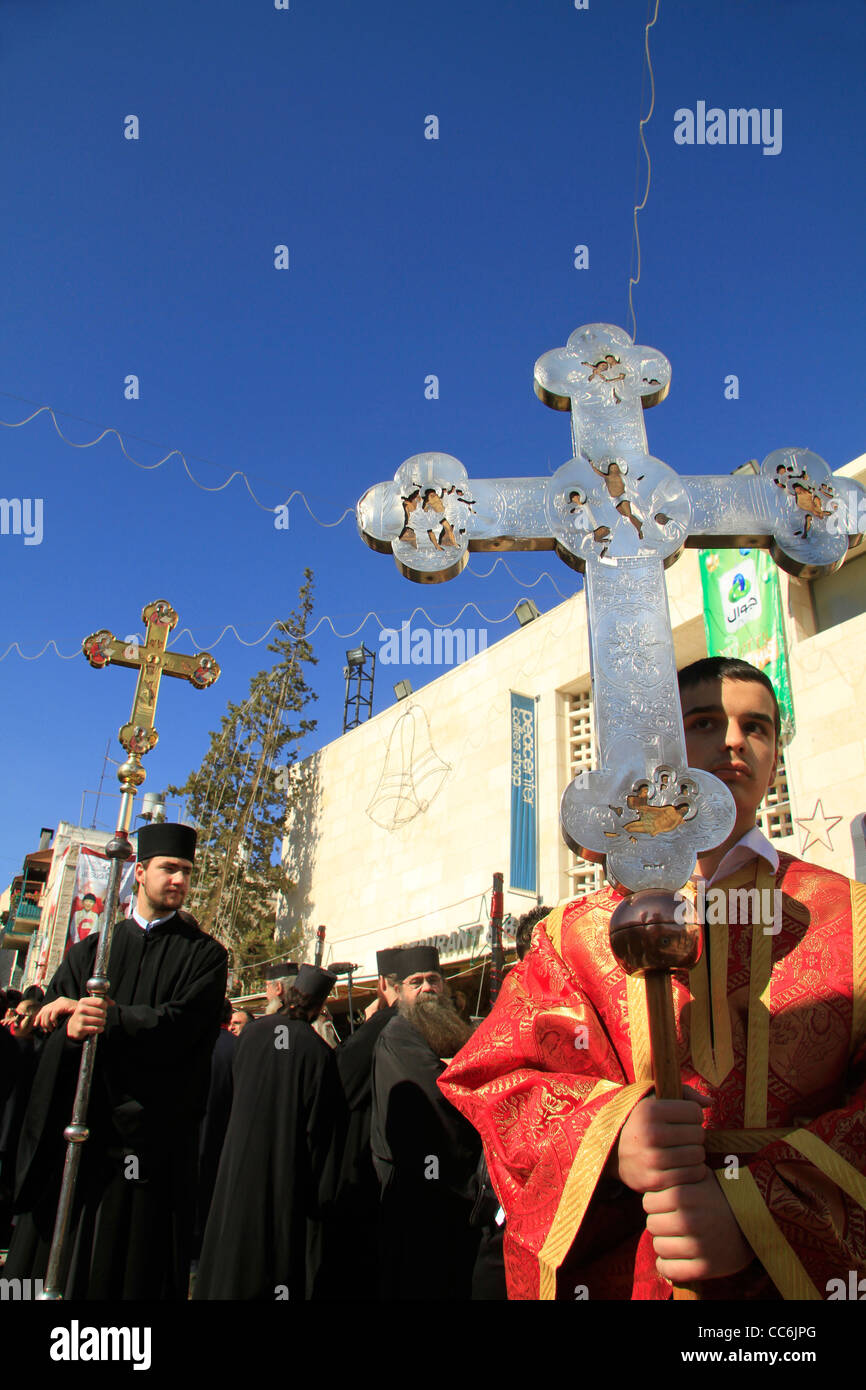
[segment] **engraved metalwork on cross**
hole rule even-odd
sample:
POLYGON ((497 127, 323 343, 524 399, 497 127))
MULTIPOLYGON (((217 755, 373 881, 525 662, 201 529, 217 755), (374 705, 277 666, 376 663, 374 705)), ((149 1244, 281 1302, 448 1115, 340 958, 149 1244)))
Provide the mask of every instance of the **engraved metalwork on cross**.
POLYGON ((110 631, 103 629, 85 638, 81 646, 92 667, 101 668, 113 664, 139 670, 139 674, 130 721, 119 729, 119 741, 129 753, 141 756, 152 750, 159 740, 154 721, 160 682, 163 675, 186 679, 197 689, 204 689, 216 682, 221 668, 209 652, 187 655, 166 651, 168 636, 178 622, 178 614, 166 600, 157 600, 142 609, 142 620, 146 626, 145 646, 118 640, 110 631))
POLYGON ((734 825, 734 804, 727 787, 710 773, 688 768, 677 690, 673 640, 663 573, 685 547, 768 547, 777 563, 791 574, 812 577, 837 569, 866 526, 866 491, 854 480, 834 476, 823 458, 803 448, 777 449, 764 460, 758 475, 682 476, 648 452, 643 410, 663 400, 670 389, 671 365, 659 351, 634 344, 625 330, 604 323, 576 329, 565 347, 543 354, 535 366, 535 393, 551 408, 571 412, 573 455, 551 478, 470 479, 461 461, 449 454, 423 453, 405 460, 390 483, 376 484, 357 503, 360 535, 375 551, 392 552, 402 574, 420 583, 452 578, 464 568, 471 550, 552 549, 585 577, 599 770, 580 774, 562 795, 561 820, 564 838, 581 856, 606 863, 607 878, 631 891, 647 888, 679 889, 692 873, 698 853, 722 843, 734 825))

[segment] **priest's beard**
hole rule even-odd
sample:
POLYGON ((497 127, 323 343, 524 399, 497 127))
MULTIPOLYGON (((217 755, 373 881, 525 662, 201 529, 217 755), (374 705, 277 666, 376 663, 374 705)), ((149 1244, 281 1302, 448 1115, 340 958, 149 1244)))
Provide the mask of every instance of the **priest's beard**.
POLYGON ((449 996, 433 994, 417 995, 414 999, 400 998, 398 1002, 398 1013, 418 1029, 428 1044, 440 1059, 453 1057, 468 1040, 472 1033, 472 1028, 460 1018, 449 996))

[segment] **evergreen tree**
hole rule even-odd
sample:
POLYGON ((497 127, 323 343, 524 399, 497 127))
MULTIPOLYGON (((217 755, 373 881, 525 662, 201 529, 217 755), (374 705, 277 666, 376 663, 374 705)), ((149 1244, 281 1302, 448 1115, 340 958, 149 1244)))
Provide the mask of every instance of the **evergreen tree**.
MULTIPOLYGON (((229 704, 218 731, 211 732, 211 745, 198 771, 192 772, 183 786, 168 788, 169 794, 186 798, 188 816, 200 827, 189 905, 203 929, 220 939, 230 950, 235 970, 273 957, 277 952, 274 942, 278 897, 294 886, 278 859, 287 812, 302 784, 289 771, 297 761, 299 740, 316 728, 316 721, 299 717, 316 696, 306 681, 304 667, 316 663, 306 633, 312 609, 312 572, 306 568, 296 611, 278 625, 278 636, 266 649, 279 657, 272 667, 251 678, 249 697, 241 704, 229 704)), ((302 945, 303 928, 296 923, 287 938, 281 938, 279 951, 302 945)), ((247 972, 245 985, 254 973, 247 972)))

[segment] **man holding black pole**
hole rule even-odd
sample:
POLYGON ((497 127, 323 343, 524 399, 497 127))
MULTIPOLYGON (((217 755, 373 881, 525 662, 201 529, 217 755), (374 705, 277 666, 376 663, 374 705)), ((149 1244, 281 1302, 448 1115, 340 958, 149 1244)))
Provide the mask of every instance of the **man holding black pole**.
POLYGON ((99 1035, 87 1123, 90 1135, 84 1144, 67 1249, 71 1259, 62 1279, 65 1299, 186 1299, 196 1186, 198 1125, 207 1099, 212 1049, 219 1030, 227 973, 226 951, 181 910, 187 894, 195 855, 196 831, 181 824, 151 824, 138 831, 137 898, 132 917, 116 923, 108 965, 110 999, 88 997, 86 983, 93 973, 98 933, 73 946, 50 983, 37 1023, 50 1034, 43 1050, 19 1144, 16 1203, 19 1216, 5 1270, 7 1277, 41 1278, 46 1270, 64 1158, 63 1130, 70 1120, 83 1041, 99 1035))

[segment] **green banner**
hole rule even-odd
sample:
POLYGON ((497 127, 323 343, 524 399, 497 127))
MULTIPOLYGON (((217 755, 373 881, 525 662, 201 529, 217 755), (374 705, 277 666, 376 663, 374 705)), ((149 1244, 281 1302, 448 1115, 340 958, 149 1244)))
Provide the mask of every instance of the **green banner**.
POLYGON ((776 690, 782 719, 782 742, 787 743, 793 736, 795 728, 780 591, 776 566, 766 551, 757 549, 724 550, 699 550, 704 618, 708 655, 741 658, 765 672, 776 690))

